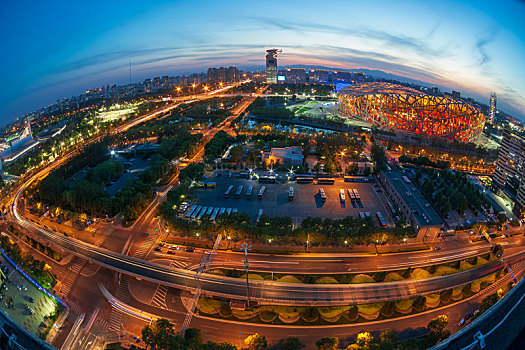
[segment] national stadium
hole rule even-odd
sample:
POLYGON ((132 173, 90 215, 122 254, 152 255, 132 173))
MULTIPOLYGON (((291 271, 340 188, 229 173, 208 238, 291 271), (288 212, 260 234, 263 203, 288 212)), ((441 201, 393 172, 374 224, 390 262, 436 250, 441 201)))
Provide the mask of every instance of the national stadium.
POLYGON ((341 90, 338 95, 343 116, 356 118, 371 122, 376 125, 434 137, 463 142, 475 142, 482 132, 486 117, 474 107, 462 101, 446 97, 429 95, 419 91, 396 84, 376 82, 351 85, 341 90))

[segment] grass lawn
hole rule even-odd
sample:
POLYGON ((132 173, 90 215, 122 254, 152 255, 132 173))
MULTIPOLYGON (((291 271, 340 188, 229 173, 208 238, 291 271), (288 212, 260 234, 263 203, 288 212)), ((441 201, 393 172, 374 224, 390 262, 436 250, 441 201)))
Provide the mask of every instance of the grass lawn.
POLYGON ((384 282, 390 282, 406 280, 400 274, 395 272, 391 272, 386 275, 384 279, 384 282))
POLYGON ((358 311, 359 312, 366 315, 373 315, 380 311, 384 304, 385 303, 380 302, 378 303, 373 303, 367 304, 357 305, 358 311))
POLYGON ((291 275, 287 275, 282 277, 277 280, 276 281, 276 282, 289 283, 303 283, 296 277, 291 275))
MULTIPOLYGON (((253 273, 249 273, 248 275, 248 279, 253 280, 264 280, 262 276, 258 274, 253 273)), ((244 274, 240 277, 244 279, 246 278, 246 274, 244 274)))
POLYGON ((429 294, 425 296, 426 302, 429 304, 434 304, 438 302, 440 298, 440 294, 438 293, 432 293, 434 294, 429 294))
POLYGON ((340 315, 351 308, 351 306, 327 306, 325 307, 319 307, 318 310, 320 315, 326 318, 333 318, 340 315))
POLYGON ((405 300, 401 300, 395 301, 395 306, 400 310, 406 310, 411 307, 414 301, 414 299, 403 299, 405 300))
POLYGON ((441 276, 453 274, 459 272, 459 270, 448 266, 439 266, 438 268, 437 266, 436 272, 432 275, 436 277, 441 276))
POLYGON ((203 312, 208 313, 213 313, 217 312, 224 303, 224 302, 217 300, 212 299, 200 298, 198 301, 199 307, 203 312))
POLYGON ((375 283, 375 280, 371 277, 369 275, 363 274, 357 274, 353 279, 351 283, 355 284, 360 283, 375 283))
POLYGON ((331 277, 327 276, 323 277, 322 277, 318 279, 317 279, 315 283, 318 284, 338 284, 339 282, 335 279, 331 277))
POLYGON ((411 273, 410 278, 411 279, 423 279, 430 278, 433 276, 426 270, 421 268, 417 268, 411 273))

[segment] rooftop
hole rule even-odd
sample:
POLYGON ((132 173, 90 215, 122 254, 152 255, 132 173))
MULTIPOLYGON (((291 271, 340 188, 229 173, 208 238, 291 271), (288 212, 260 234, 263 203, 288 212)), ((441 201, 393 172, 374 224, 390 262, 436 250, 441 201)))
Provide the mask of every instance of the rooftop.
POLYGON ((443 223, 437 214, 433 209, 428 202, 418 190, 411 182, 405 174, 400 171, 390 170, 392 171, 383 171, 382 173, 392 184, 399 194, 407 204, 416 217, 418 222, 423 226, 431 226, 442 225, 443 223))
POLYGON ((354 84, 344 88, 338 93, 351 96, 374 95, 390 95, 394 94, 409 95, 426 95, 419 91, 403 86, 395 84, 378 82, 372 82, 366 83, 354 84))

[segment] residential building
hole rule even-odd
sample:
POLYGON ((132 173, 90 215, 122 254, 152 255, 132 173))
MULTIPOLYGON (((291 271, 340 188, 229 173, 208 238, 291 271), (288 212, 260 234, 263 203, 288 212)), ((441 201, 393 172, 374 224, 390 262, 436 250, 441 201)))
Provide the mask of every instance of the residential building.
POLYGON ((521 218, 525 216, 525 137, 515 132, 510 131, 506 131, 503 136, 498 158, 496 162, 496 166, 493 185, 496 192, 500 195, 506 197, 512 204, 512 208, 515 215, 521 218))
POLYGON ((389 171, 381 171, 379 179, 385 190, 386 194, 392 203, 399 215, 408 223, 414 227, 416 234, 416 239, 423 242, 435 239, 439 237, 442 231, 443 225, 442 221, 429 203, 405 174, 400 171, 394 170, 389 171))
POLYGON ((262 160, 267 166, 272 165, 302 166, 304 158, 303 153, 301 147, 286 147, 282 148, 271 148, 270 151, 264 152, 263 151, 262 160))

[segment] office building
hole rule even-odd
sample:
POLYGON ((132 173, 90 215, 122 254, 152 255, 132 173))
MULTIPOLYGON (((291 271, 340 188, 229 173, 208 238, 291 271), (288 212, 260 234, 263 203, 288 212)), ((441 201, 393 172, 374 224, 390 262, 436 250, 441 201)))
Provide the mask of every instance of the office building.
POLYGON ((298 166, 302 166, 304 157, 301 147, 286 147, 282 148, 271 148, 270 151, 264 152, 262 156, 262 160, 267 166, 274 165, 298 166))
POLYGON ((277 73, 278 69, 277 64, 277 54, 278 52, 282 52, 282 50, 276 49, 268 49, 270 50, 266 50, 266 82, 269 83, 277 83, 277 73))
POLYGON ((346 71, 332 70, 332 82, 337 83, 353 83, 353 73, 351 72, 346 71))
POLYGON ((452 98, 458 100, 459 100, 461 96, 460 92, 456 91, 452 91, 452 98))
POLYGON ((309 69, 309 82, 315 83, 319 83, 328 82, 329 76, 329 71, 324 69, 309 69))
POLYGON ((394 170, 390 171, 381 171, 379 179, 385 190, 386 194, 390 200, 398 214, 408 223, 414 227, 416 234, 416 240, 423 242, 427 242, 435 239, 439 237, 444 224, 428 202, 418 190, 411 182, 409 178, 400 171, 394 170))
POLYGON ((285 80, 288 83, 305 83, 306 81, 306 70, 303 68, 285 68, 284 72, 285 80))
POLYGON ((515 215, 521 218, 525 216, 525 137, 512 131, 506 131, 503 137, 495 169, 493 186, 496 192, 500 195, 507 198, 512 204, 512 209, 515 215))

